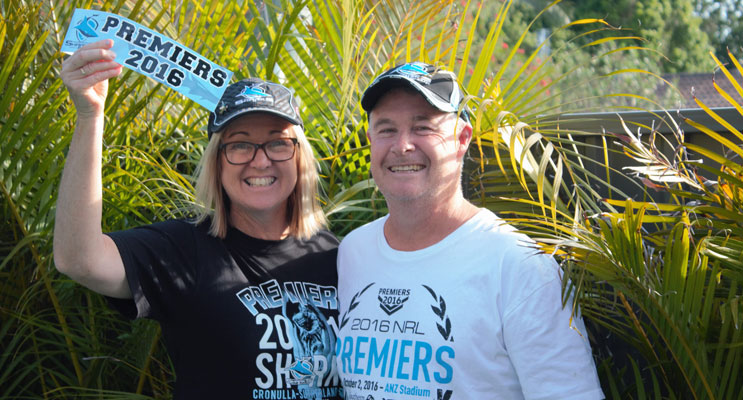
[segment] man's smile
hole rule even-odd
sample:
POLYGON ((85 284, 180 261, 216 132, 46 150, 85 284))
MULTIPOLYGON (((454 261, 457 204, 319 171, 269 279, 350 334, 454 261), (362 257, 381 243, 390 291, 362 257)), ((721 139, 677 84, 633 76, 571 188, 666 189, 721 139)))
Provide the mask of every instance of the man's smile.
POLYGON ((397 165, 388 167, 388 169, 392 172, 414 172, 419 171, 425 168, 423 165, 419 164, 411 164, 407 165, 397 165))

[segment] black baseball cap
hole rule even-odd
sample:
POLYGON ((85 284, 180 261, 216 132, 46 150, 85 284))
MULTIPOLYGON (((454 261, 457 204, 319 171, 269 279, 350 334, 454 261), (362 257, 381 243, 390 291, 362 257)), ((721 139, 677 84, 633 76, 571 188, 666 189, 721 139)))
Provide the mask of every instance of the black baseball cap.
POLYGON ((229 85, 226 89, 215 110, 210 114, 207 128, 209 139, 214 132, 220 130, 237 117, 254 112, 266 112, 283 118, 295 125, 304 126, 298 111, 298 104, 291 91, 283 85, 257 78, 248 78, 229 85))
MULTIPOLYGON (((361 101, 362 108, 368 113, 373 109, 380 98, 391 89, 399 87, 410 87, 418 92, 433 106, 441 111, 458 113, 460 104, 464 98, 455 76, 452 72, 421 62, 412 62, 399 65, 380 74, 363 93, 361 101)), ((469 115, 465 106, 460 115, 465 121, 469 122, 469 115)))

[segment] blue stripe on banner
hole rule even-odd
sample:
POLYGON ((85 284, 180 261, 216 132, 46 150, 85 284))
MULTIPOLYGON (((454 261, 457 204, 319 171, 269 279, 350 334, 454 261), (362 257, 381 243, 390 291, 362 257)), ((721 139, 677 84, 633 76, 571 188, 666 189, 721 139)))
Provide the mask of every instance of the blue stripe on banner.
POLYGON ((233 73, 177 42, 161 34, 128 19, 115 14, 94 10, 76 9, 72 17, 71 22, 61 49, 62 52, 71 53, 89 43, 111 38, 114 42, 113 50, 116 54, 115 61, 126 67, 151 78, 181 93, 212 112, 229 84, 233 73))

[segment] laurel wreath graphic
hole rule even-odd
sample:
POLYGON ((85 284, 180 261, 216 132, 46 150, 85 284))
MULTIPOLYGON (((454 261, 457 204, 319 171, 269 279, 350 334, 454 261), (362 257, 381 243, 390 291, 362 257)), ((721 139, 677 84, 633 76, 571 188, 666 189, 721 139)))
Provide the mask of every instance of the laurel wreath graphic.
POLYGON ((360 291, 355 294, 352 298, 348 309, 342 316, 340 328, 342 329, 347 323, 349 321, 348 314, 358 306, 359 302, 357 299, 370 287, 375 284, 372 282, 360 291))
POLYGON ((451 333, 451 323, 449 318, 446 314, 446 304, 443 297, 437 295, 435 291, 431 288, 425 285, 421 285, 426 288, 433 297, 436 302, 438 302, 438 308, 436 305, 432 305, 431 307, 435 315, 438 316, 442 323, 441 324, 437 323, 437 327, 440 333, 445 340, 449 341, 453 341, 453 337, 450 337, 451 333))

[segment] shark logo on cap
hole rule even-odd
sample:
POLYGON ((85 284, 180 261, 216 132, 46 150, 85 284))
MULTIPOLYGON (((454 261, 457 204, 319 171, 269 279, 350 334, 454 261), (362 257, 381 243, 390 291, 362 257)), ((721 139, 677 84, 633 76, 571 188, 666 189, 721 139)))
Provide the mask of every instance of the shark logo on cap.
POLYGON ((86 16, 78 25, 74 27, 76 29, 76 33, 78 40, 82 41, 86 38, 98 37, 96 31, 99 25, 96 20, 86 16))
POLYGON ((390 75, 401 75, 426 85, 430 84, 431 80, 430 75, 426 68, 426 64, 418 62, 404 64, 391 71, 390 75))
POLYGON ((239 95, 247 97, 252 96, 268 96, 268 95, 265 91, 265 89, 257 86, 255 87, 246 86, 242 92, 239 95))
POLYGON ((243 90, 238 95, 244 99, 235 103, 240 104, 247 102, 253 103, 257 105, 259 104, 270 105, 274 104, 274 99, 272 95, 267 92, 263 84, 256 85, 251 85, 245 86, 243 90))

